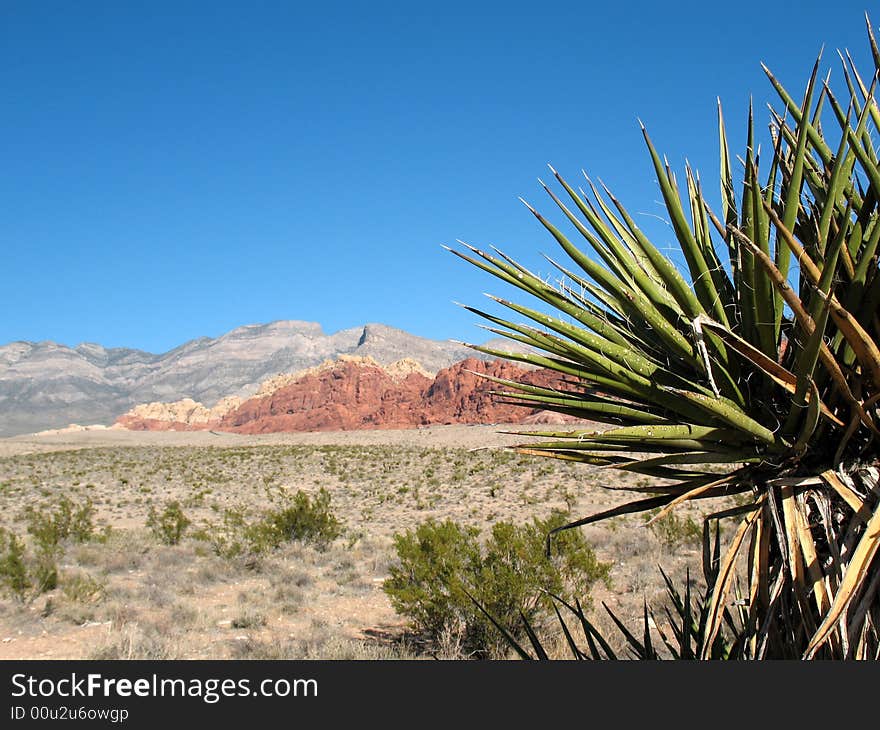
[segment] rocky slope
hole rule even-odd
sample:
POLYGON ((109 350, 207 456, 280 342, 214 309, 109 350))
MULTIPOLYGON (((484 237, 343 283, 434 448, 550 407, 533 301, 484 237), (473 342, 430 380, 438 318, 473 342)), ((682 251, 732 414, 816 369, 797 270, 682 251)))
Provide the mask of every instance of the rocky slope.
POLYGON ((471 424, 512 423, 540 418, 558 422, 559 418, 551 418, 535 410, 501 402, 490 393, 497 385, 482 375, 557 388, 561 384, 557 374, 543 370, 527 370, 505 361, 487 361, 470 358, 442 370, 433 378, 410 360, 384 367, 371 358, 342 358, 291 376, 281 376, 263 385, 259 394, 212 418, 206 417, 207 409, 189 401, 166 405, 164 410, 157 404, 131 411, 118 419, 117 425, 133 430, 216 430, 250 434, 292 431, 345 430, 368 428, 401 428, 434 424, 467 423, 471 424))
POLYGON ((407 357, 417 360, 430 374, 470 355, 472 351, 455 343, 424 339, 382 324, 370 324, 326 335, 316 322, 279 321, 268 324, 239 327, 217 338, 197 338, 161 355, 126 348, 105 348, 97 344, 86 343, 71 347, 51 342, 15 342, 0 347, 0 437, 80 424, 110 423, 120 414, 139 404, 164 403, 190 398, 211 410, 225 396, 253 397, 260 383, 280 373, 298 371, 344 355, 371 357, 384 366, 407 357))

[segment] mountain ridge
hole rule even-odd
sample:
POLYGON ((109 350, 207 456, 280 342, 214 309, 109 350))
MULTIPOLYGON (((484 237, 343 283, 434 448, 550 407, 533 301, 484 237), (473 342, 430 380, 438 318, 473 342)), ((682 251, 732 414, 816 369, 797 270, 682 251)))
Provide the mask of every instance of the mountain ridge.
POLYGON ((81 342, 73 347, 49 340, 31 342, 20 340, 0 346, 0 437, 65 427, 73 423, 108 424, 137 404, 193 399, 209 408, 227 396, 249 397, 255 393, 260 383, 277 374, 300 371, 341 355, 370 356, 383 365, 406 358, 412 358, 433 373, 469 357, 488 358, 459 343, 423 338, 381 323, 368 323, 326 334, 319 323, 296 320, 277 320, 267 323, 242 325, 216 337, 196 337, 160 354, 134 348, 106 348, 95 342, 81 342))

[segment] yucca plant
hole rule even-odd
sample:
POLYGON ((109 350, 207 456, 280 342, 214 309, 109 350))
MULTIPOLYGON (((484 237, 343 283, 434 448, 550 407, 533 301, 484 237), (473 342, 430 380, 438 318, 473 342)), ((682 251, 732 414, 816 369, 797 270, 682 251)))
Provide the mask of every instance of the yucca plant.
POLYGON ((499 398, 607 424, 598 430, 552 430, 539 433, 541 440, 518 447, 521 452, 658 477, 656 485, 628 487, 644 496, 564 526, 569 529, 618 515, 661 508, 657 519, 684 502, 740 495, 736 505, 706 515, 704 543, 719 520, 733 518, 738 522, 715 560, 704 559, 708 587, 698 639, 698 659, 714 656, 722 638, 729 656, 743 658, 877 658, 880 653, 880 574, 877 551, 880 540, 880 348, 878 245, 880 238, 880 162, 872 136, 880 130, 880 112, 874 97, 880 53, 868 21, 868 34, 875 70, 872 78, 860 74, 848 53, 840 55, 845 92, 834 92, 819 76, 821 53, 799 104, 765 67, 782 107, 770 113, 771 154, 766 164, 756 149, 754 115, 749 109, 746 152, 737 165, 731 158, 719 103, 720 205, 712 210, 697 174, 686 168, 684 189, 641 127, 683 265, 679 268, 638 226, 625 206, 601 183, 576 187, 551 168, 560 193, 540 183, 582 242, 577 245, 556 225, 525 203, 570 261, 548 260, 560 277, 552 284, 495 248, 490 253, 465 244, 453 253, 540 301, 531 306, 491 297, 526 323, 465 307, 488 321, 487 330, 529 347, 506 350, 470 345, 483 353, 557 371, 561 379, 555 389, 497 380, 499 398))

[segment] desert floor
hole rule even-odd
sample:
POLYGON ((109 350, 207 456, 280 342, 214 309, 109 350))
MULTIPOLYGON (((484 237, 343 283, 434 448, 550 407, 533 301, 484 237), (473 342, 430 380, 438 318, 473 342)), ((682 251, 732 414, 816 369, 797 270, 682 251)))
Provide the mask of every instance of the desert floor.
MULTIPOLYGON (((56 589, 18 601, 9 594, 0 597, 0 659, 149 658, 330 658, 462 657, 453 637, 446 645, 425 647, 396 613, 381 587, 395 558, 393 536, 429 519, 452 519, 487 531, 496 520, 524 522, 557 509, 570 511, 573 520, 638 497, 612 488, 649 482, 646 477, 517 454, 504 447, 533 440, 504 430, 549 427, 445 426, 431 428, 243 436, 231 434, 98 431, 0 439, 0 525, 27 539, 28 510, 50 515, 64 497, 76 504, 93 503, 96 534, 91 540, 64 543, 56 589), (344 524, 344 534, 324 549, 292 542, 266 554, 225 557, 212 548, 211 538, 221 532, 224 514, 256 514, 299 489, 313 494, 323 487, 331 493, 333 510, 344 524), (175 499, 193 524, 178 545, 164 545, 146 525, 150 507, 161 508, 175 499)), ((581 528, 600 559, 611 564, 610 585, 593 589, 590 615, 600 627, 611 627, 602 601, 638 630, 645 599, 663 615, 664 586, 658 565, 681 583, 687 569, 699 577, 700 542, 693 529, 702 512, 685 504, 675 530, 647 529, 642 515, 626 516, 581 528)))

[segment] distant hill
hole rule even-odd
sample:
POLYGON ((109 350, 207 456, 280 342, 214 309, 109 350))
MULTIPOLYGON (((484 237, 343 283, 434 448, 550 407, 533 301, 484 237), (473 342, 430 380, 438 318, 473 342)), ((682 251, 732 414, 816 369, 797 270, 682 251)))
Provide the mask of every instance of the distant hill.
POLYGON ((210 408, 222 398, 232 396, 247 398, 254 395, 260 383, 278 374, 296 372, 345 355, 371 357, 382 366, 410 357, 432 374, 476 353, 457 343, 425 339, 382 324, 370 324, 325 335, 319 324, 299 321, 280 321, 239 327, 217 338, 197 338, 161 355, 123 347, 107 349, 98 344, 85 343, 72 347, 52 342, 15 342, 0 347, 0 437, 81 424, 108 424, 138 404, 177 401, 188 397, 210 408))

